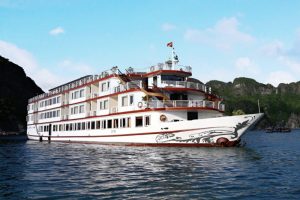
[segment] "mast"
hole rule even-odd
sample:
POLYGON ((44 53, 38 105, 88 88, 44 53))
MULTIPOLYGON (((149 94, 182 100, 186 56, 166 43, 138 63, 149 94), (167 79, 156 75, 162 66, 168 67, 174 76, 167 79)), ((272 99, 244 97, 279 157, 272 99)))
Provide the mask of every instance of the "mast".
POLYGON ((171 58, 172 64, 172 70, 176 69, 175 68, 175 58, 174 60, 175 56, 175 51, 173 45, 172 46, 172 54, 171 58))

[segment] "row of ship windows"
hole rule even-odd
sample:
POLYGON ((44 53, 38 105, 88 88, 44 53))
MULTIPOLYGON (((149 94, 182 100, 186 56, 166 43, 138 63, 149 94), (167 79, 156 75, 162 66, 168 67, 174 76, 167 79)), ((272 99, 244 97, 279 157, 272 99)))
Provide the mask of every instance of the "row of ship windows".
MULTIPOLYGON (((58 110, 54 111, 52 111, 39 114, 39 119, 46 119, 51 118, 60 117, 60 111, 58 110)), ((81 106, 75 106, 71 108, 71 115, 80 114, 85 112, 84 105, 79 105, 81 106)), ((122 99, 122 106, 125 107, 123 106, 133 105, 133 99, 134 101, 133 95, 128 96, 123 96, 122 99), (129 101, 128 103, 128 99, 129 97, 129 101)), ((104 110, 108 109, 108 100, 103 100, 105 101, 100 101, 100 105, 99 106, 100 110, 104 110)))
POLYGON ((84 105, 79 105, 81 106, 77 106, 71 107, 71 115, 83 113, 85 112, 84 109, 84 105))
POLYGON ((41 113, 39 115, 39 119, 46 119, 51 118, 60 117, 60 110, 56 110, 54 111, 47 112, 41 113))
MULTIPOLYGON (((107 129, 126 128, 130 128, 131 126, 131 119, 132 118, 128 117, 127 118, 113 119, 102 120, 85 122, 71 123, 65 124, 53 125, 53 129, 52 127, 53 132, 62 131, 67 131, 86 130, 107 129)), ((138 127, 149 126, 151 123, 150 116, 138 116, 136 117, 135 118, 135 126, 138 127)), ((49 125, 44 125, 46 126, 39 126, 38 128, 39 132, 49 132, 49 125)))
POLYGON ((41 101, 39 105, 40 108, 47 106, 49 106, 55 104, 60 103, 61 99, 61 97, 59 96, 57 97, 52 98, 45 100, 41 101))
POLYGON ((71 93, 71 98, 72 100, 75 99, 81 98, 85 96, 84 91, 86 89, 80 89, 82 90, 75 91, 71 93))
MULTIPOLYGON (((121 105, 122 107, 127 106, 132 106, 134 102, 134 96, 132 95, 127 96, 129 95, 125 96, 124 95, 121 99, 121 105)), ((108 100, 103 100, 99 102, 99 108, 100 110, 104 110, 108 109, 108 100)))
MULTIPOLYGON (((42 101, 39 103, 39 107, 41 108, 47 106, 49 106, 55 104, 60 103, 61 97, 59 96, 57 97, 56 97, 42 101)), ((85 96, 85 92, 84 94, 85 89, 80 89, 82 90, 75 91, 71 93, 71 100, 81 98, 85 96)), ((105 82, 101 84, 101 91, 103 92, 109 90, 109 86, 110 86, 109 82, 105 82)), ((122 96, 122 106, 128 106, 128 96, 124 96, 123 98, 122 96)), ((107 109, 107 103, 109 102, 104 102, 105 105, 103 105, 104 107, 101 106, 102 102, 100 102, 100 109, 107 109)), ((129 105, 132 105, 133 103, 133 96, 132 94, 129 98, 129 105)), ((28 110, 33 110, 33 104, 32 106, 28 105, 28 110)))

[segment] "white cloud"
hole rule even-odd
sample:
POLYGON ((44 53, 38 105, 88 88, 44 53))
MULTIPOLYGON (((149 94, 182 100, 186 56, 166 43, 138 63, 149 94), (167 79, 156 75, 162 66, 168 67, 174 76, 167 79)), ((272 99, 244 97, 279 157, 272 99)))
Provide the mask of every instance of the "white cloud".
POLYGON ((240 57, 236 59, 235 64, 236 69, 238 69, 238 70, 243 72, 244 73, 257 74, 261 71, 260 70, 254 62, 248 57, 240 57))
POLYGON ((291 73, 284 71, 274 71, 276 72, 272 72, 268 75, 267 79, 267 83, 269 83, 275 86, 276 87, 281 83, 286 83, 295 82, 296 79, 294 77, 291 73))
POLYGON ((37 63, 31 53, 24 49, 20 48, 17 46, 11 43, 10 43, 0 40, 0 55, 2 55, 4 57, 9 59, 16 64, 23 67, 26 73, 32 71, 37 68, 37 63))
POLYGON ((58 36, 57 35, 65 33, 65 30, 61 27, 57 27, 55 28, 51 30, 50 30, 49 34, 54 36, 58 36))
POLYGON ((300 44, 300 38, 297 38, 291 48, 284 48, 283 44, 282 42, 277 40, 265 45, 261 48, 263 55, 269 56, 270 57, 274 59, 279 63, 289 70, 293 71, 295 73, 300 74, 300 59, 299 55, 300 49, 298 44, 300 44))
POLYGON ((79 73, 85 75, 89 74, 94 73, 95 70, 90 66, 86 64, 78 62, 75 62, 68 59, 66 59, 59 63, 59 66, 65 70, 67 70, 73 73, 74 72, 78 74, 79 73))
POLYGON ((283 53, 283 43, 281 41, 277 40, 274 41, 268 44, 266 44, 261 48, 261 52, 262 51, 264 55, 271 56, 277 56, 283 53))
POLYGON ((36 81, 37 85, 38 85, 44 90, 46 90, 53 87, 62 82, 62 79, 52 73, 48 70, 44 68, 39 67, 37 62, 30 52, 17 46, 14 44, 3 41, 0 40, 0 53, 3 57, 7 58, 12 62, 18 65, 23 68, 26 74, 34 80, 36 81))
POLYGON ((163 31, 167 31, 165 32, 170 31, 176 29, 176 26, 172 24, 168 23, 166 23, 162 24, 162 27, 161 27, 163 31))
POLYGON ((300 62, 297 61, 290 58, 291 57, 285 56, 279 56, 278 59, 281 63, 288 67, 293 71, 296 73, 300 74, 300 62))
POLYGON ((256 40, 255 39, 254 37, 249 34, 243 32, 238 29, 239 24, 238 20, 234 17, 230 17, 232 18, 224 18, 217 22, 212 28, 208 28, 204 30, 192 29, 188 29, 185 33, 184 38, 188 41, 198 43, 202 43, 210 45, 223 50, 227 50, 233 48, 234 45, 239 44, 246 44, 251 43, 256 40))

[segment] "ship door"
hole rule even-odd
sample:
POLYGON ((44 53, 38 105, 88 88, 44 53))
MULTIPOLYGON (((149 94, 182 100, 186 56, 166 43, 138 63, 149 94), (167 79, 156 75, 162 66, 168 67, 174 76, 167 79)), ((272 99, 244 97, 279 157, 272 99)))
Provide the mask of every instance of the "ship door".
POLYGON ((153 85, 157 86, 157 76, 154 76, 153 79, 153 85))
POLYGON ((187 120, 193 120, 198 119, 198 112, 187 112, 187 120))
POLYGON ((144 89, 148 89, 148 78, 147 78, 143 80, 142 84, 144 89))
POLYGON ((48 134, 49 132, 48 138, 48 142, 52 141, 51 140, 52 124, 49 124, 49 128, 48 126, 49 130, 49 131, 48 134))

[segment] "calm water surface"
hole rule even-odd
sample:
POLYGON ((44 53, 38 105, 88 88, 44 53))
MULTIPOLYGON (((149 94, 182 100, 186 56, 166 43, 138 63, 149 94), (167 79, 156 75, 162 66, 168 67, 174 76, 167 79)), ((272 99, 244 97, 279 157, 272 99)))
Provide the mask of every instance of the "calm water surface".
POLYGON ((74 144, 52 143, 41 143, 32 141, 22 142, 0 142, 0 199, 122 199, 126 198, 135 199, 300 199, 300 130, 289 133, 277 133, 269 134, 261 132, 248 132, 243 139, 246 143, 246 147, 234 148, 168 148, 130 147, 74 144))

